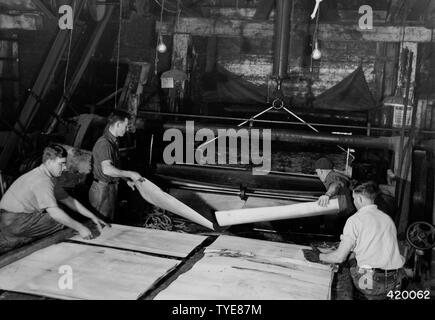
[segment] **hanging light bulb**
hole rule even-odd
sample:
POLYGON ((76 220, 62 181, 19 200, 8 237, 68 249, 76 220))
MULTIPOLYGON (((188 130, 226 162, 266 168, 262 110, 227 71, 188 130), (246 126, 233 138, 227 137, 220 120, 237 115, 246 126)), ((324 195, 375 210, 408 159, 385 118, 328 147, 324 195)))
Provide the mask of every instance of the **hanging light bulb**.
POLYGON ((316 40, 315 42, 314 49, 312 53, 312 57, 315 61, 316 60, 320 59, 322 54, 321 53, 321 52, 318 47, 318 41, 316 40))
POLYGON ((157 51, 160 53, 165 53, 167 50, 167 48, 163 41, 162 35, 160 33, 159 36, 159 41, 157 47, 157 51))

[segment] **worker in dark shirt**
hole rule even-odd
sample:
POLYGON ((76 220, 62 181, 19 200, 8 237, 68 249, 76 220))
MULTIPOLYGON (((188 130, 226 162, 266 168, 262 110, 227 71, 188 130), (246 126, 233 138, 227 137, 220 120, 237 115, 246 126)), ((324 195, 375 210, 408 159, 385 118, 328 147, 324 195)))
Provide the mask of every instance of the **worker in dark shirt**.
POLYGON ((118 183, 120 178, 124 179, 130 187, 134 190, 134 182, 140 179, 141 175, 134 171, 120 170, 120 160, 118 138, 124 136, 127 130, 130 114, 120 110, 116 110, 108 117, 108 124, 102 136, 97 141, 94 146, 92 151, 93 161, 93 174, 94 180, 89 191, 89 199, 90 203, 97 212, 112 221, 114 220, 118 187, 118 183))
MULTIPOLYGON (((327 158, 320 158, 315 163, 314 167, 317 175, 324 185, 326 189, 326 193, 319 197, 318 202, 319 206, 327 206, 331 198, 337 198, 339 205, 339 211, 338 216, 325 216, 324 220, 327 230, 337 234, 341 233, 347 218, 357 211, 355 207, 354 207, 352 195, 350 188, 350 179, 345 175, 334 170, 333 162, 327 158)), ((333 298, 339 300, 349 300, 353 299, 353 286, 350 271, 350 267, 347 261, 340 265, 332 285, 333 293, 333 298)))
POLYGON ((329 199, 334 197, 338 199, 339 205, 339 215, 347 217, 356 212, 356 210, 353 204, 352 196, 350 188, 350 179, 345 175, 334 170, 332 161, 327 158, 319 158, 314 165, 317 175, 324 185, 326 189, 326 193, 319 197, 318 202, 319 206, 327 206, 329 202, 329 199))

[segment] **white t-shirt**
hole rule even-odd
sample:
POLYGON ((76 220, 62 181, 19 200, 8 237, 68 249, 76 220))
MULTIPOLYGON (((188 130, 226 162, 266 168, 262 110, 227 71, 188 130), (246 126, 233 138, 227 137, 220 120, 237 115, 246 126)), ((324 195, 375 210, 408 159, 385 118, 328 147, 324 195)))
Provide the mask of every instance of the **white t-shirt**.
POLYGON ((42 164, 40 166, 26 173, 18 178, 9 188, 4 195, 0 202, 0 209, 10 212, 19 213, 30 213, 58 206, 57 201, 64 199, 69 196, 58 184, 57 186, 55 179, 51 177, 46 168, 42 164))
POLYGON ((352 244, 352 251, 355 253, 357 262, 359 267, 364 267, 379 268, 387 270, 398 269, 404 265, 405 261, 404 257, 400 255, 397 238, 397 231, 393 220, 386 214, 378 209, 376 205, 368 205, 360 209, 347 220, 341 236, 341 240, 350 241, 352 244))

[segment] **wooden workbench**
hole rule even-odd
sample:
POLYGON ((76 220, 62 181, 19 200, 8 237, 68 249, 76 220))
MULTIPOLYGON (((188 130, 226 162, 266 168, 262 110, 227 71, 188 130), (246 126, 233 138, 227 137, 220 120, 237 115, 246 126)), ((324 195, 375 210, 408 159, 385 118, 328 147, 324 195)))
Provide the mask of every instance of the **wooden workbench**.
POLYGON ((276 299, 297 300, 301 299, 316 300, 330 299, 333 271, 330 266, 311 263, 305 260, 301 250, 306 247, 291 244, 220 235, 206 236, 116 225, 109 229, 105 229, 97 239, 85 241, 68 233, 64 239, 58 235, 54 243, 36 244, 37 249, 21 252, 14 261, 13 257, 0 257, 0 290, 4 290, 0 295, 0 299, 129 299, 190 299, 194 300, 221 299, 242 299, 265 300, 276 299), (59 284, 61 277, 65 275, 59 268, 64 267, 72 269, 74 287, 66 289, 59 284))

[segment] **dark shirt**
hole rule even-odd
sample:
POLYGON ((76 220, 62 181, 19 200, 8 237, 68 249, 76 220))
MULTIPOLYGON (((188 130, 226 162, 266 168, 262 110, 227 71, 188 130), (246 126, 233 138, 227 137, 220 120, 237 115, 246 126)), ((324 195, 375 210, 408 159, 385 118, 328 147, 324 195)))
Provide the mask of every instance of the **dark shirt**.
POLYGON ((340 186, 338 190, 337 194, 342 194, 343 190, 341 189, 345 188, 349 188, 350 181, 348 177, 343 174, 340 173, 332 170, 326 177, 324 182, 323 183, 326 189, 328 190, 332 183, 338 183, 340 186))
POLYGON ((92 151, 93 163, 93 175, 96 180, 103 182, 115 182, 119 180, 119 178, 111 177, 103 173, 101 163, 106 160, 110 160, 115 168, 120 168, 119 143, 116 137, 112 135, 107 128, 104 133, 97 141, 94 146, 92 151))
POLYGON ((356 210, 354 206, 351 192, 350 187, 350 179, 346 176, 338 172, 332 170, 326 177, 323 183, 327 191, 333 183, 337 183, 339 186, 335 193, 331 196, 337 198, 339 202, 340 210, 340 215, 348 216, 354 213, 356 210))

